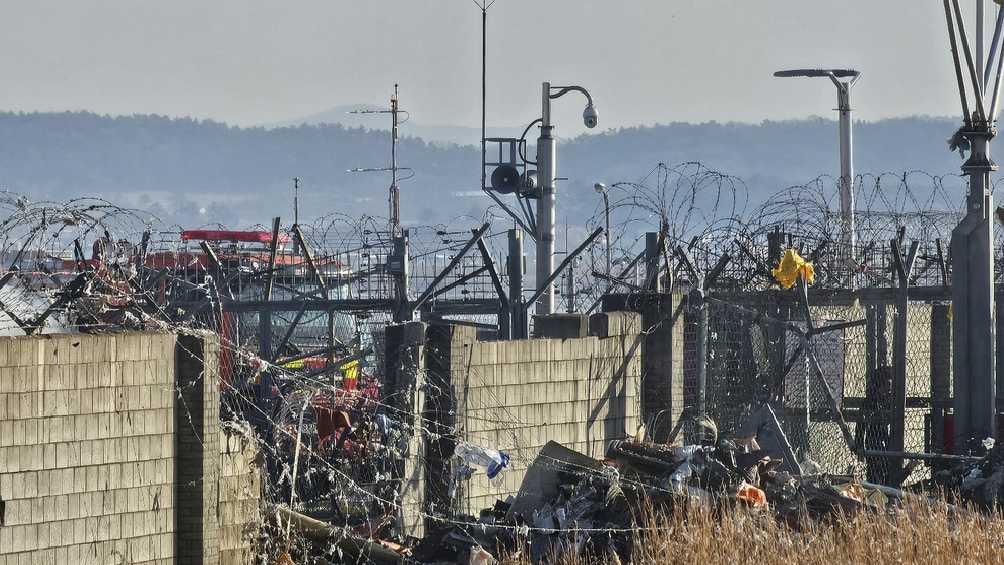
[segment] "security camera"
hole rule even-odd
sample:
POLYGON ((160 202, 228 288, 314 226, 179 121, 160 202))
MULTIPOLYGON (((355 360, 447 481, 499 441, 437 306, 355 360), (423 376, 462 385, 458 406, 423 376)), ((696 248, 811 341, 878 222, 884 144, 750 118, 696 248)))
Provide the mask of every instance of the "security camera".
POLYGON ((583 112, 583 119, 584 125, 588 128, 593 128, 597 125, 598 117, 597 112, 593 105, 589 103, 586 107, 583 112))

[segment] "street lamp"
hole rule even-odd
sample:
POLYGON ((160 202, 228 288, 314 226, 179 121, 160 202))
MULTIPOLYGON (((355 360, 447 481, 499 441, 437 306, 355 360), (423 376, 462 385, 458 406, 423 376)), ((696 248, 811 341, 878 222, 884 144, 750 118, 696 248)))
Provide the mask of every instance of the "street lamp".
POLYGON ((611 276, 611 243, 610 220, 610 211, 608 194, 606 184, 598 182, 593 185, 596 192, 602 195, 604 203, 606 239, 606 274, 608 278, 611 276))
POLYGON ((842 226, 842 241, 848 262, 852 268, 854 257, 854 247, 856 243, 853 183, 854 179, 853 154, 853 137, 850 101, 850 90, 860 77, 860 72, 850 69, 797 69, 774 72, 774 77, 822 77, 829 78, 837 90, 839 119, 841 175, 840 180, 840 199, 842 226))
POLYGON ((538 289, 543 291, 535 309, 538 315, 548 315, 553 313, 555 300, 552 281, 543 288, 539 286, 549 278, 553 270, 555 230, 556 148, 550 109, 551 101, 573 91, 583 94, 588 101, 583 113, 583 122, 588 129, 597 126, 598 117, 592 98, 586 89, 578 85, 564 86, 553 86, 548 82, 542 82, 542 95, 541 134, 537 141, 538 178, 540 183, 540 192, 537 204, 536 273, 538 289))

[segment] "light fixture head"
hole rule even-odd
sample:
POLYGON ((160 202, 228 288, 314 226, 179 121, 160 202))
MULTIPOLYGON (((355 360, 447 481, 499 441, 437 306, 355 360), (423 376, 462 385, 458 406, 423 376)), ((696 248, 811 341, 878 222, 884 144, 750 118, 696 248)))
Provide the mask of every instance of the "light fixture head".
POLYGON ((597 125, 598 119, 598 115, 596 110, 594 106, 590 103, 585 108, 583 112, 583 119, 584 125, 588 128, 593 128, 597 125))

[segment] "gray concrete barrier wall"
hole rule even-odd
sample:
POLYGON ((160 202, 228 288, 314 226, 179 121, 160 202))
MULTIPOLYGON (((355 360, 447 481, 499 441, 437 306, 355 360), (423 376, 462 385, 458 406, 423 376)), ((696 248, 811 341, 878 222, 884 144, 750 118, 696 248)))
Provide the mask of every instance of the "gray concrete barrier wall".
POLYGON ((220 531, 220 523, 243 531, 253 530, 257 504, 252 447, 220 440, 216 340, 212 335, 180 338, 172 333, 134 332, 96 335, 71 334, 0 339, 0 563, 218 563, 240 563, 250 536, 233 538, 233 529, 220 531), (196 546, 188 535, 194 528, 201 532, 196 546))
POLYGON ((518 491, 526 470, 549 439, 594 457, 602 457, 608 442, 634 433, 640 423, 641 351, 640 316, 630 312, 598 314, 603 320, 590 325, 596 335, 581 338, 478 342, 473 328, 457 326, 430 329, 428 377, 440 396, 436 418, 453 419, 458 440, 510 453, 511 467, 491 482, 484 474, 477 474, 450 490, 450 462, 442 457, 449 450, 437 442, 435 453, 426 452, 430 476, 438 477, 439 492, 428 491, 439 509, 447 501, 454 511, 474 513, 518 491))

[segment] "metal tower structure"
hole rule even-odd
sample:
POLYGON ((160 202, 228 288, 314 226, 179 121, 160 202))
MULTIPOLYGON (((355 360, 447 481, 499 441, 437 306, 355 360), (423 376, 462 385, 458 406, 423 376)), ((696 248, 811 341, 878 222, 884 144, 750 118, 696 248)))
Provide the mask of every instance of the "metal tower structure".
MULTIPOLYGON (((977 0, 975 57, 967 35, 966 26, 958 0, 943 0, 955 75, 960 96, 963 124, 950 141, 951 148, 970 155, 962 166, 963 174, 969 177, 969 193, 966 200, 966 215, 952 232, 951 247, 952 269, 952 314, 955 430, 956 444, 966 448, 985 438, 996 436, 996 390, 993 232, 994 210, 990 176, 997 168, 990 155, 991 141, 996 134, 1004 58, 984 60, 985 0, 977 0), (989 78, 994 67, 996 72, 993 88, 988 91, 989 78)), ((1000 45, 1004 16, 999 9, 991 52, 1004 55, 1000 45)))
POLYGON ((394 84, 394 93, 390 100, 390 108, 385 110, 356 110, 348 113, 355 114, 391 114, 391 161, 389 167, 369 168, 354 168, 346 172, 391 172, 391 178, 388 197, 390 232, 395 236, 402 235, 400 215, 400 196, 398 182, 412 177, 398 178, 399 171, 413 172, 411 168, 397 166, 397 149, 399 137, 399 125, 404 122, 399 121, 399 114, 404 113, 407 120, 407 112, 399 109, 399 84, 394 84))
POLYGON ((551 101, 573 91, 579 92, 587 98, 587 105, 582 113, 585 127, 592 128, 597 125, 597 115, 592 98, 586 89, 580 86, 553 86, 548 82, 542 82, 542 91, 541 131, 537 143, 537 173, 540 190, 537 202, 536 231, 536 282, 540 296, 536 309, 538 315, 548 315, 554 313, 554 296, 553 287, 548 280, 554 269, 555 209, 555 198, 557 186, 556 159, 556 140, 553 134, 554 127, 551 120, 551 101))

